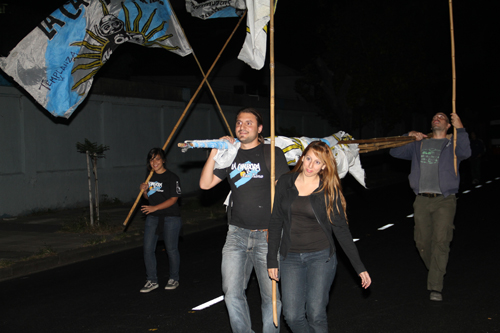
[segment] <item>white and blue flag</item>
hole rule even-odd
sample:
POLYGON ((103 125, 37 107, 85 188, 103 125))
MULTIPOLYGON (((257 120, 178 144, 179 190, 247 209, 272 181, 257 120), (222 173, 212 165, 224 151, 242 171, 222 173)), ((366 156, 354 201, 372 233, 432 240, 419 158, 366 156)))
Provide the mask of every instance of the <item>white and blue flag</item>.
POLYGON ((0 58, 0 68, 8 74, 38 102, 53 115, 69 118, 88 93, 92 84, 94 75, 109 59, 115 49, 126 41, 148 47, 163 48, 182 56, 189 55, 192 51, 168 0, 72 0, 66 2, 46 18, 10 52, 9 56, 0 58))
MULTIPOLYGON (((208 19, 226 17, 234 17, 241 16, 246 9, 247 11, 247 25, 246 30, 247 34, 238 58, 246 63, 254 69, 258 70, 262 69, 265 63, 266 55, 268 27, 267 26, 270 20, 270 0, 207 0, 203 1, 191 0, 186 0, 186 9, 193 17, 197 17, 203 19, 208 19)), ((275 7, 276 9, 277 0, 275 0, 275 7)))
MULTIPOLYGON (((341 142, 354 139, 351 135, 342 131, 336 133, 324 138, 295 137, 275 136, 275 146, 280 148, 283 152, 287 161, 288 165, 293 166, 298 162, 304 150, 311 142, 319 140, 324 142, 330 147, 337 163, 337 171, 340 178, 344 178, 348 172, 362 185, 366 188, 365 179, 365 173, 360 161, 358 144, 346 144, 341 142)), ((221 169, 229 167, 236 156, 241 144, 237 139, 232 145, 229 141, 218 139, 220 140, 186 140, 183 146, 182 152, 186 152, 189 148, 215 148, 219 150, 214 158, 215 163, 215 169, 221 169)), ((270 138, 265 138, 265 144, 270 144, 270 138)), ((230 177, 234 177, 235 174, 230 177)))
POLYGON ((204 1, 190 0, 186 0, 186 9, 193 17, 197 17, 202 19, 206 19, 234 17, 240 17, 245 12, 246 8, 245 0, 208 0, 204 1))

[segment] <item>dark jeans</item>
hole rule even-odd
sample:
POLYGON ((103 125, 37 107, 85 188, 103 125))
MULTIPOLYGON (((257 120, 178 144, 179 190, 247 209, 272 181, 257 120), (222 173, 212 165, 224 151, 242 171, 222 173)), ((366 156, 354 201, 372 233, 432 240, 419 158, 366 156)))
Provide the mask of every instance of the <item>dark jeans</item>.
POLYGON ((329 292, 335 276, 337 264, 336 254, 329 260, 330 248, 321 251, 309 253, 288 253, 285 260, 281 255, 280 266, 283 312, 285 320, 294 333, 303 332, 328 332, 328 328, 326 308, 329 301, 329 292))
MULTIPOLYGON (((178 216, 168 216, 164 218, 164 241, 169 263, 169 278, 179 282, 180 253, 179 255, 178 243, 181 226, 181 218, 178 216)), ((157 261, 155 255, 158 237, 156 234, 156 230, 159 218, 156 216, 148 215, 145 222, 144 243, 144 260, 146 268, 147 280, 151 280, 154 284, 158 282, 157 271, 157 261)))
POLYGON ((456 208, 456 199, 455 195, 450 195, 446 198, 442 196, 431 198, 417 195, 414 204, 414 217, 415 223, 414 238, 418 251, 428 270, 427 289, 430 290, 442 291, 443 287, 443 281, 449 256, 450 246, 453 236, 454 223, 453 225, 456 208))

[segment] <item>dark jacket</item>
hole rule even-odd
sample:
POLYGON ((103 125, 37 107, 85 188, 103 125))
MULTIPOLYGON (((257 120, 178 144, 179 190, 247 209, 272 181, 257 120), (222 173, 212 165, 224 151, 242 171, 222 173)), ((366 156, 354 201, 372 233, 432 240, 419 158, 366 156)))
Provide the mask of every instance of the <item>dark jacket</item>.
MULTIPOLYGON (((300 173, 291 173, 281 176, 277 184, 272 215, 269 230, 267 264, 268 268, 278 268, 278 248, 281 255, 286 259, 287 254, 291 244, 291 206, 293 202, 298 196, 298 191, 294 183, 300 173)), ((333 256, 336 250, 332 233, 334 234, 355 270, 358 274, 366 270, 360 259, 346 220, 344 211, 339 201, 340 216, 335 208, 336 203, 334 203, 334 213, 331 224, 327 216, 327 210, 323 192, 310 194, 310 201, 317 220, 328 238, 330 245, 330 257, 333 256)))
MULTIPOLYGON (((448 135, 441 150, 438 163, 439 182, 439 186, 444 197, 457 193, 459 188, 460 178, 460 174, 455 175, 453 145, 453 135, 448 135)), ((411 160, 411 172, 409 176, 410 187, 412 188, 415 194, 419 194, 420 169, 420 165, 422 144, 422 140, 412 142, 400 147, 390 149, 390 155, 397 158, 411 160)), ((457 128, 457 142, 455 151, 457 158, 457 166, 463 160, 468 158, 471 154, 470 141, 467 133, 464 128, 457 128)))

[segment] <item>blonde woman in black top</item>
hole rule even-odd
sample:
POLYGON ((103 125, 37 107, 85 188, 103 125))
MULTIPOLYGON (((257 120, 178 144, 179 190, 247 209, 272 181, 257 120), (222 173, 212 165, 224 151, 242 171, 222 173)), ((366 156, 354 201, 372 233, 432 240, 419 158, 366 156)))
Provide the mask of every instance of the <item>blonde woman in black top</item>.
POLYGON ((361 287, 367 288, 371 285, 371 279, 360 259, 346 220, 345 211, 346 203, 343 195, 335 159, 328 145, 321 141, 314 141, 306 147, 298 163, 291 172, 280 177, 277 185, 273 211, 269 229, 269 239, 267 265, 270 278, 277 281, 281 278, 283 314, 287 323, 294 333, 301 332, 328 332, 326 309, 329 299, 329 291, 333 281, 337 265, 336 251, 332 231, 361 279, 361 287), (278 266, 278 248, 280 261, 278 266))

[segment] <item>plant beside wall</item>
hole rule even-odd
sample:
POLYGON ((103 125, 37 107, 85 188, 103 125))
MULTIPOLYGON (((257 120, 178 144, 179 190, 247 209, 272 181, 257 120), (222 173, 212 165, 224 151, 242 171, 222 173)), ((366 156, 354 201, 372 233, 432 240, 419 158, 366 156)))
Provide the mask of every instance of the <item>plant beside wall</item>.
POLYGON ((85 142, 83 143, 77 142, 76 147, 78 152, 86 154, 87 160, 88 181, 89 191, 90 220, 91 226, 94 226, 94 207, 95 207, 97 224, 99 224, 99 200, 98 183, 97 164, 98 158, 104 158, 105 156, 104 152, 110 149, 109 147, 101 144, 99 146, 95 141, 94 143, 85 138, 85 142), (94 187, 95 196, 94 194, 95 205, 93 203, 92 193, 91 168, 93 173, 95 188, 94 187), (92 169, 90 166, 92 163, 92 169))

